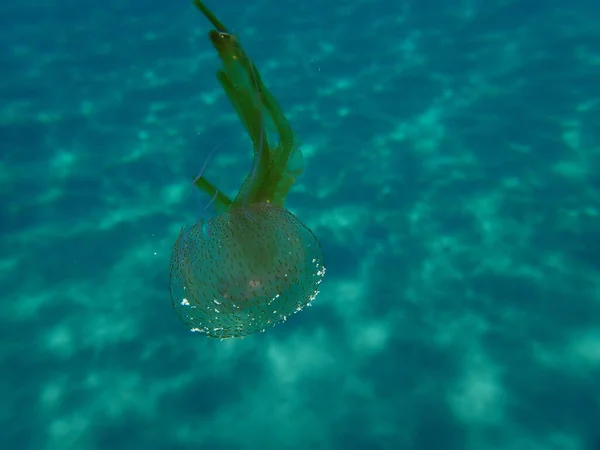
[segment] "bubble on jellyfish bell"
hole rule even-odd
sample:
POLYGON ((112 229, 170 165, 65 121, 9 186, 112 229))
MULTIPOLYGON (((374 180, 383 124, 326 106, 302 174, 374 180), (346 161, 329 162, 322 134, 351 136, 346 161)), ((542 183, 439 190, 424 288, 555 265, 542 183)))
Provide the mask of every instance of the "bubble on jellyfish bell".
POLYGON ((173 248, 170 265, 170 286, 172 303, 179 316, 192 330, 216 338, 242 337, 265 329, 284 321, 291 315, 311 303, 318 293, 319 286, 325 274, 320 244, 310 229, 291 213, 285 209, 267 204, 258 204, 231 210, 207 221, 203 220, 182 230, 173 248))

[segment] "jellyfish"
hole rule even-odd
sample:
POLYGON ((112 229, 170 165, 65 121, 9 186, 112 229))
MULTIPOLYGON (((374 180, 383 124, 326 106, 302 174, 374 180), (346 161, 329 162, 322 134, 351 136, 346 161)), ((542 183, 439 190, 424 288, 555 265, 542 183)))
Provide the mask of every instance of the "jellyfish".
POLYGON ((303 170, 302 154, 295 141, 293 132, 278 103, 265 86, 258 71, 243 49, 239 41, 200 0, 193 0, 196 6, 215 28, 209 32, 209 38, 222 63, 216 77, 252 141, 254 156, 252 167, 235 197, 231 199, 202 174, 195 179, 194 185, 209 195, 218 215, 206 220, 202 219, 193 225, 183 227, 173 247, 170 262, 170 295, 173 306, 179 316, 190 329, 210 337, 222 339, 246 336, 283 322, 312 302, 318 294, 325 272, 320 244, 313 232, 299 219, 284 207, 287 193, 303 170))

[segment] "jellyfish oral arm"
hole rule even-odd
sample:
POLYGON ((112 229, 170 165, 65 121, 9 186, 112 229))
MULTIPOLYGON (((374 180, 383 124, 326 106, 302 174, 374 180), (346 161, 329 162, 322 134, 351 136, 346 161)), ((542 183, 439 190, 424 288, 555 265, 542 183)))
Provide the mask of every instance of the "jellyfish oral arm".
POLYGON ((217 194, 219 190, 201 176, 194 182, 198 187, 212 196, 217 196, 215 202, 219 208, 238 207, 255 203, 270 203, 277 206, 283 206, 289 190, 303 169, 301 150, 296 146, 293 132, 277 101, 265 86, 257 69, 242 47, 239 41, 207 7, 201 0, 194 0, 195 5, 216 29, 209 32, 209 38, 220 58, 223 66, 217 73, 217 77, 226 95, 236 112, 252 141, 254 150, 254 161, 252 168, 231 204, 217 194), (267 132, 270 128, 274 131, 274 135, 267 132), (274 143, 270 143, 272 136, 274 143))

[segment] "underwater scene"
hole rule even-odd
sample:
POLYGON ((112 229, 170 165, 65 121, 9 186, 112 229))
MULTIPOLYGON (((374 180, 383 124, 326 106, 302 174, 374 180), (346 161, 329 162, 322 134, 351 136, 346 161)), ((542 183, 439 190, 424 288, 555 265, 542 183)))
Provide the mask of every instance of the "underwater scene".
POLYGON ((0 11, 0 450, 600 450, 600 4, 595 0, 264 0, 108 1, 5 0, 0 11))

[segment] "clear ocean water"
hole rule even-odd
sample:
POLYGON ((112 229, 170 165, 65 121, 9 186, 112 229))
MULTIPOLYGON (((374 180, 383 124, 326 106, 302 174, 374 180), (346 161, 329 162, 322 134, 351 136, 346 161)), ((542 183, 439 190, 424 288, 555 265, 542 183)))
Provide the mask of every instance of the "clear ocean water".
POLYGON ((4 1, 0 12, 0 450, 596 450, 600 448, 600 2, 588 0, 256 0, 206 0, 208 6, 237 35, 290 120, 304 151, 306 168, 285 204, 319 236, 328 271, 314 305, 272 329, 241 339, 215 340, 190 332, 177 317, 169 297, 169 255, 181 228, 209 215, 208 200, 191 183, 200 170, 232 194, 251 164, 251 143, 215 77, 220 62, 206 35, 211 26, 189 1, 4 1))

